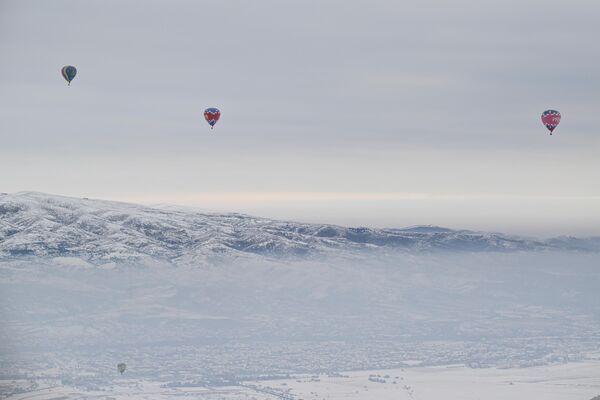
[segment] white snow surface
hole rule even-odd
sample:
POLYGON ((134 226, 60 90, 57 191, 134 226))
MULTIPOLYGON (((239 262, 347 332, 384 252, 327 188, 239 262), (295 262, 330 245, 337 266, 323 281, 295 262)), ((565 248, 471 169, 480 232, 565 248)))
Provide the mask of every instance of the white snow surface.
MULTIPOLYGON (((347 372, 339 374, 301 375, 288 379, 251 381, 223 387, 197 386, 164 387, 160 382, 134 379, 113 375, 109 386, 102 390, 59 385, 51 381, 39 382, 32 388, 32 381, 21 381, 24 393, 9 395, 6 400, 72 400, 76 399, 159 400, 186 398, 209 400, 269 400, 273 399, 294 400, 347 400, 436 400, 440 399, 481 400, 533 400, 537 399, 552 400, 590 400, 600 393, 600 361, 538 367, 511 369, 471 369, 459 365, 422 368, 347 372)), ((7 383, 0 380, 0 388, 7 383)))

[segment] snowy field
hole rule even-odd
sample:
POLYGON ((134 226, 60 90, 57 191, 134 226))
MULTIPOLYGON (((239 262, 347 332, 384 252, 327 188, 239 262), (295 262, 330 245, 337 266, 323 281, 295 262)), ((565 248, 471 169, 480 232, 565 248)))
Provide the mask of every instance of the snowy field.
MULTIPOLYGON (((92 391, 79 388, 59 386, 51 382, 39 383, 37 388, 27 392, 6 397, 11 400, 128 399, 173 399, 177 398, 223 400, 252 399, 316 400, 321 399, 334 400, 353 399, 400 400, 404 399, 425 400, 452 399, 471 400, 480 399, 493 400, 497 399, 526 400, 538 399, 551 400, 575 399, 588 400, 600 393, 600 360, 539 367, 504 369, 491 368, 473 369, 462 366, 449 366, 370 371, 355 371, 341 374, 296 376, 290 379, 244 382, 238 386, 220 387, 185 387, 167 388, 156 382, 116 377, 110 386, 99 390, 92 391)), ((2 381, 1 385, 15 385, 14 381, 2 381)))

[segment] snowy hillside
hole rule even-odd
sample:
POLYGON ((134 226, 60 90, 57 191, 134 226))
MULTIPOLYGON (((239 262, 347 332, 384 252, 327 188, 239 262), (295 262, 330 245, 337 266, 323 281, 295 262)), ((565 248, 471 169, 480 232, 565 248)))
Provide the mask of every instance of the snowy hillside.
POLYGON ((465 364, 474 367, 521 367, 597 359, 600 354, 600 260, 597 239, 557 238, 540 242, 498 234, 457 231, 431 226, 402 229, 369 229, 275 221, 236 214, 213 214, 172 207, 154 208, 130 204, 63 197, 34 193, 0 195, 0 398, 3 380, 9 382, 3 392, 15 394, 55 385, 90 391, 111 389, 116 363, 127 362, 127 380, 155 382, 170 393, 181 387, 214 387, 274 376, 356 370, 403 368, 415 365, 465 364))
POLYGON ((178 264, 204 264, 230 260, 234 258, 289 258, 334 256, 341 257, 353 257, 364 251, 388 251, 392 250, 415 251, 449 250, 454 251, 501 251, 555 249, 577 249, 596 250, 600 248, 600 241, 559 238, 547 241, 537 241, 499 234, 452 230, 430 226, 399 229, 348 228, 337 226, 278 221, 232 213, 203 213, 186 209, 156 208, 124 203, 65 197, 32 192, 0 195, 0 259, 18 258, 24 256, 49 257, 77 257, 96 264, 114 261, 132 263, 152 259, 165 260, 178 264))

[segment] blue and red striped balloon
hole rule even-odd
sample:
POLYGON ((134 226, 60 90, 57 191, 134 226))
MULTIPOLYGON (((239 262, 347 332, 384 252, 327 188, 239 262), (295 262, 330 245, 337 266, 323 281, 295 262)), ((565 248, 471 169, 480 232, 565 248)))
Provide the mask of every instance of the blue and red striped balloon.
POLYGON ((204 112, 204 116, 206 120, 211 127, 212 130, 214 126, 217 123, 220 118, 221 114, 219 109, 215 108, 207 108, 204 112))

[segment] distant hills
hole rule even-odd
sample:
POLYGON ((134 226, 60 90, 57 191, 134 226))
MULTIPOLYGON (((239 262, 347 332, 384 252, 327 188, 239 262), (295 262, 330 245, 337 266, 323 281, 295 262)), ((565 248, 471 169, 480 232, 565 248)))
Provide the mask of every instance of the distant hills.
POLYGON ((384 254, 388 252, 495 252, 569 250, 600 251, 600 238, 581 238, 562 237, 545 240, 529 239, 505 234, 456 230, 433 226, 420 226, 397 229, 356 228, 275 220, 234 213, 206 213, 184 208, 164 207, 153 207, 117 202, 67 197, 34 192, 21 192, 0 195, 0 260, 28 257, 76 257, 95 264, 110 262, 138 263, 150 260, 161 260, 176 264, 208 264, 240 258, 257 259, 345 257, 359 257, 368 254, 384 254))

